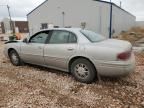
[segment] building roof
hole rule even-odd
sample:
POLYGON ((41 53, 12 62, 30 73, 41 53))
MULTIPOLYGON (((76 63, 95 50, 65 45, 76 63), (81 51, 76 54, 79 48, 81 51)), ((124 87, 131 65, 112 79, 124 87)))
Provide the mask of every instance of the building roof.
POLYGON ((125 12, 129 14, 134 17, 136 17, 134 15, 124 9, 112 2, 105 1, 101 0, 92 0, 94 1, 103 2, 104 3, 111 4, 115 6, 125 12))
POLYGON ((37 7, 27 14, 27 16, 33 12, 38 8, 47 2, 49 0, 45 0, 44 2, 37 6, 37 7))
POLYGON ((113 5, 125 12, 134 17, 135 17, 133 14, 127 11, 114 3, 112 3, 113 5))
MULTIPOLYGON (((105 1, 101 0, 92 0, 95 1, 105 3, 114 5, 115 6, 125 12, 129 14, 134 17, 136 17, 134 15, 124 9, 112 2, 105 1)), ((27 14, 27 16, 34 12, 35 10, 47 2, 49 0, 46 0, 38 6, 30 12, 27 14)))

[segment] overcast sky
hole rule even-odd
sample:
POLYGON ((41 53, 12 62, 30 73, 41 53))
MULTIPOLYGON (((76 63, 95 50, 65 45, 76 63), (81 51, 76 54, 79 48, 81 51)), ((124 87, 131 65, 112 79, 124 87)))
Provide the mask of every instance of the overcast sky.
MULTIPOLYGON (((46 0, 22 0, 24 1, 20 0, 0 0, 0 5, 4 5, 8 4, 10 7, 10 9, 12 17, 25 17, 26 19, 26 15, 37 6, 46 0)), ((144 22, 144 0, 112 0, 112 2, 113 2, 118 5, 120 4, 120 1, 122 1, 122 8, 123 8, 137 17, 137 20, 143 20, 144 22)), ((6 6, 0 6, 0 19, 1 19, 8 16, 8 14, 6 6)), ((111 0, 104 0, 106 1, 110 1, 111 0)))

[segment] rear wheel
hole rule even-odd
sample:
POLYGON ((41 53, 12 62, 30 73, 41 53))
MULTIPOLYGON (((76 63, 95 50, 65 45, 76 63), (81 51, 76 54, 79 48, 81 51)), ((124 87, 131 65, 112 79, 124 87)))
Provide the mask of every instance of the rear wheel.
POLYGON ((15 50, 11 50, 9 53, 9 57, 12 64, 16 66, 21 66, 23 63, 18 54, 15 50))
POLYGON ((77 80, 83 83, 88 83, 88 84, 93 82, 96 78, 96 71, 93 65, 90 61, 89 61, 85 59, 81 58, 76 60, 72 63, 71 68, 71 72, 75 78, 77 80))

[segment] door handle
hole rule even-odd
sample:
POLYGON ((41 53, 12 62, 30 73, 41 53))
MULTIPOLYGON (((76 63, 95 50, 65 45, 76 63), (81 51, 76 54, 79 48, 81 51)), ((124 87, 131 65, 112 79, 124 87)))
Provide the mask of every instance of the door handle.
POLYGON ((72 48, 68 48, 68 51, 73 51, 75 49, 72 48))

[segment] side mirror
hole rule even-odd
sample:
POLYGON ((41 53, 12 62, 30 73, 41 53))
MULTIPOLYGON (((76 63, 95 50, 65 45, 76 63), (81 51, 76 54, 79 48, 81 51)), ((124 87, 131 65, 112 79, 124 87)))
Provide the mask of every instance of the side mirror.
POLYGON ((24 43, 28 43, 28 39, 26 37, 23 41, 24 43))

